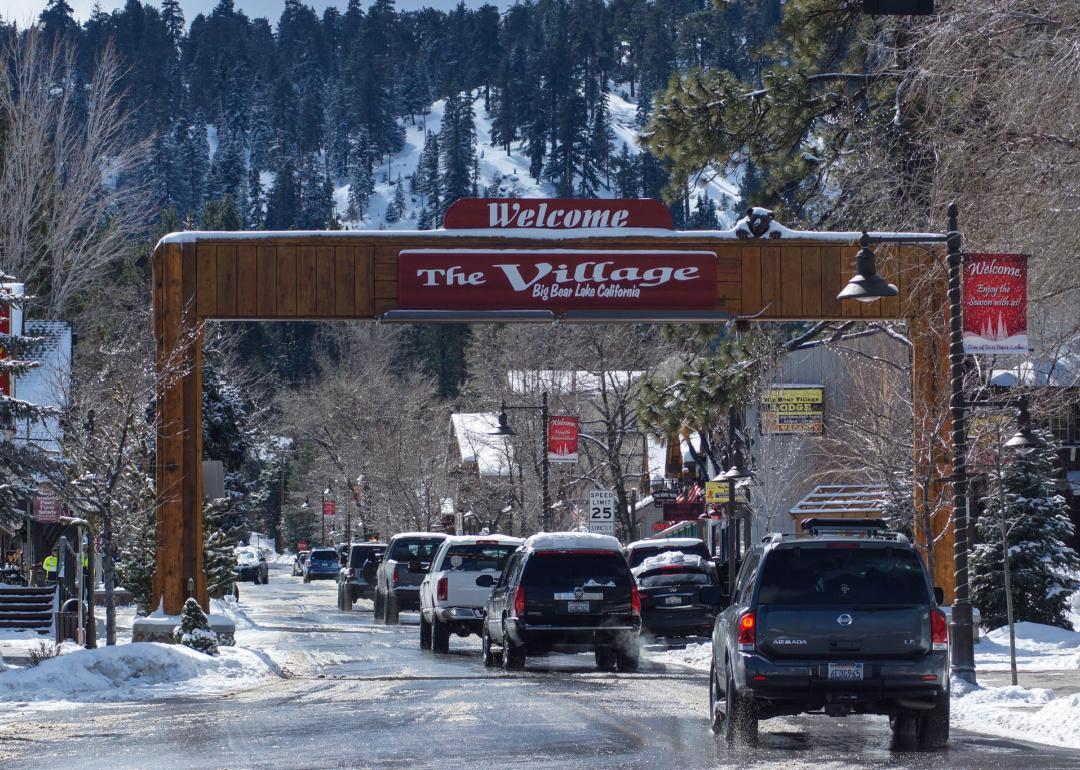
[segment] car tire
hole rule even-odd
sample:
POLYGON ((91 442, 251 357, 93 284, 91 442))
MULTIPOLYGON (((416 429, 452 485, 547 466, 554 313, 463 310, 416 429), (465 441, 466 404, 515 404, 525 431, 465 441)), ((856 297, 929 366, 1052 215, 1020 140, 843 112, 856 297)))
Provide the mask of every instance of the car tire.
POLYGON ((916 732, 919 749, 937 749, 944 748, 949 741, 950 725, 950 693, 947 688, 943 694, 938 697, 934 707, 931 711, 921 712, 916 718, 916 732))
POLYGON ((893 737, 896 742, 905 746, 914 746, 917 740, 917 720, 916 715, 907 712, 889 716, 889 721, 890 729, 893 737))
POLYGON ((449 651, 449 640, 450 634, 449 627, 433 613, 431 625, 432 649, 436 654, 447 654, 449 651))
POLYGON ((752 701, 747 696, 738 694, 733 679, 729 671, 726 688, 724 712, 724 737, 729 744, 734 743, 752 744, 756 741, 758 733, 758 720, 752 701))
POLYGON ((524 669, 526 660, 525 650, 512 642, 504 627, 503 635, 502 658, 503 669, 506 671, 519 671, 524 669))
POLYGON ((254 585, 259 585, 261 582, 260 575, 257 571, 254 576, 252 581, 254 585))
POLYGON ((432 650, 432 625, 427 621, 423 612, 420 612, 420 650, 432 650))
POLYGON ((616 670, 618 663, 618 654, 615 649, 607 646, 596 646, 594 654, 597 668, 602 671, 610 672, 616 670))
POLYGON ((492 650, 492 644, 490 634, 485 621, 481 634, 483 663, 486 668, 494 667, 498 661, 496 655, 492 650))
POLYGON ((625 672, 629 673, 638 671, 640 663, 639 655, 636 651, 632 652, 617 651, 617 657, 616 661, 617 669, 621 672, 625 672))
POLYGON ((710 725, 713 732, 718 735, 722 733, 724 725, 724 712, 720 707, 721 701, 719 695, 720 688, 718 683, 716 674, 715 663, 712 663, 710 669, 709 703, 710 715, 710 725))
POLYGON ((386 597, 384 605, 384 620, 386 625, 398 625, 400 622, 400 612, 397 606, 396 600, 392 593, 388 593, 386 597))
POLYGON ((307 584, 310 583, 310 577, 307 575, 306 574, 303 578, 303 583, 307 584))
POLYGON ((373 600, 373 607, 374 621, 377 625, 385 622, 383 605, 385 604, 381 593, 376 590, 373 600))

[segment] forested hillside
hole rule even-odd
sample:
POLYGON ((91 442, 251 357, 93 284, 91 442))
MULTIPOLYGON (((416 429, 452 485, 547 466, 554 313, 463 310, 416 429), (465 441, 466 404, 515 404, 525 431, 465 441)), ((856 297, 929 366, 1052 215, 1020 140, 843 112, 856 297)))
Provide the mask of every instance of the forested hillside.
MULTIPOLYGON (((648 120, 655 95, 676 72, 695 66, 726 68, 750 78, 758 65, 750 53, 773 33, 780 18, 780 0, 743 0, 715 10, 707 0, 547 0, 519 3, 502 13, 493 6, 397 12, 392 0, 379 0, 368 6, 351 0, 343 13, 332 7, 320 15, 297 0, 288 0, 280 19, 249 18, 224 0, 209 14, 186 20, 180 0, 164 0, 159 7, 130 0, 123 9, 76 22, 65 0, 52 0, 39 17, 48 39, 75 45, 78 77, 89 80, 104 48, 113 46, 127 67, 120 84, 133 119, 129 131, 152 142, 145 166, 121 183, 149 185, 164 229, 197 226, 205 229, 436 226, 446 205, 464 195, 522 192, 592 197, 610 195, 657 197, 670 180, 667 168, 650 155, 639 156, 631 135, 648 120), (493 154, 513 162, 484 163, 493 154)), ((688 180, 675 180, 688 191, 673 209, 678 224, 712 225, 714 204, 731 208, 736 200, 701 201, 699 222, 687 222, 700 203, 688 180)))

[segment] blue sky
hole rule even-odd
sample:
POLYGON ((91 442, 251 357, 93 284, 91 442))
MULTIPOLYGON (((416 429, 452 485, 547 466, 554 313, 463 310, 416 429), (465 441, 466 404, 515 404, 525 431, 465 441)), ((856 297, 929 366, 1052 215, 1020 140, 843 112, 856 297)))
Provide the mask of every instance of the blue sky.
MULTIPOLYGON (((0 15, 6 20, 19 22, 21 26, 36 18, 45 4, 45 0, 0 0, 0 15)), ((235 0, 235 6, 251 17, 265 16, 275 23, 284 6, 284 0, 235 0)), ((432 7, 446 10, 455 6, 458 0, 397 0, 396 5, 399 10, 412 10, 423 7, 432 7)), ((182 5, 188 22, 199 13, 207 13, 217 4, 217 0, 182 0, 182 5)), ((94 4, 94 0, 68 0, 78 18, 82 19, 88 16, 94 4)), ((306 4, 320 12, 330 5, 344 9, 348 0, 307 0, 306 4)), ((101 7, 107 10, 124 6, 124 0, 99 0, 101 7)), ((478 7, 483 4, 483 0, 465 0, 467 7, 478 7)), ((497 7, 511 4, 506 0, 486 0, 497 7)), ((158 0, 141 0, 155 5, 158 0)), ((371 0, 362 0, 362 5, 367 6, 371 0)))

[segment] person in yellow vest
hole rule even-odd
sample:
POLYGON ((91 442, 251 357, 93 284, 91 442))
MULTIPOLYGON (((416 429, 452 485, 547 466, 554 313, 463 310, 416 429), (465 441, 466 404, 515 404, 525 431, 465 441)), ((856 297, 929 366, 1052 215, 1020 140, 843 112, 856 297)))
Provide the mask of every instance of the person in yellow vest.
POLYGON ((54 555, 49 555, 42 561, 42 567, 45 573, 46 581, 54 581, 56 577, 56 573, 58 564, 58 558, 54 555))

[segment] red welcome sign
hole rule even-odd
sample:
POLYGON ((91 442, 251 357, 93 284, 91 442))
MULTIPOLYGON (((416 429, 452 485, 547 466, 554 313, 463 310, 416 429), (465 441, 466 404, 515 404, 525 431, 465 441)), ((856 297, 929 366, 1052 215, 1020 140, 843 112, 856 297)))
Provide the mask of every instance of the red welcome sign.
POLYGON ((716 253, 705 251, 534 250, 466 249, 417 249, 400 251, 398 265, 398 299, 400 308, 423 310, 517 310, 618 309, 712 308, 716 301, 716 253))
POLYGON ((976 253, 964 255, 963 299, 964 347, 965 353, 994 354, 1028 353, 1027 322, 1027 255, 976 253))
POLYGON ((659 201, 651 199, 523 199, 467 198, 455 201, 444 213, 444 228, 449 229, 615 229, 636 228, 673 229, 671 212, 659 201))
POLYGON ((323 516, 334 516, 336 512, 336 503, 333 498, 329 498, 324 500, 323 505, 323 516))
POLYGON ((548 421, 548 445, 547 449, 549 462, 558 462, 573 463, 578 461, 579 418, 575 416, 549 416, 548 421))

